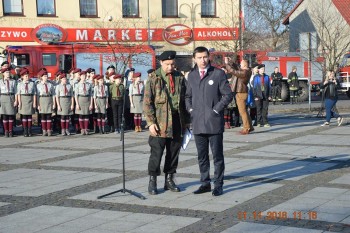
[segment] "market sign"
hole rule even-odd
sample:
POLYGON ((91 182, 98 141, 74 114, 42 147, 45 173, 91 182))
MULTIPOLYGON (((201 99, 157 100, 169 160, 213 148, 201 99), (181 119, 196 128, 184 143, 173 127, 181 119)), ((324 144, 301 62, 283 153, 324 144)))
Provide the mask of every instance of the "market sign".
POLYGON ((182 46, 190 43, 194 41, 234 40, 238 40, 238 28, 189 28, 187 25, 177 24, 164 28, 110 28, 66 28, 64 29, 57 25, 51 24, 44 24, 34 28, 28 28, 0 27, 0 42, 31 42, 35 41, 42 44, 47 44, 51 42, 105 42, 109 41, 128 42, 147 42, 149 36, 151 42, 158 42, 167 41, 167 42, 175 45, 182 46))

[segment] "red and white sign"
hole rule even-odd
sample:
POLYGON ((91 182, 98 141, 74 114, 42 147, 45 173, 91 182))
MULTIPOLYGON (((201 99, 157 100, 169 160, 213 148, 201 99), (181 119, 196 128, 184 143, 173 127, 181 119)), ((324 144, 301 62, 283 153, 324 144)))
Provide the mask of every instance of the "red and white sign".
POLYGON ((35 41, 44 44, 50 42, 103 42, 110 41, 133 42, 148 42, 148 34, 150 37, 150 41, 153 42, 166 41, 175 45, 185 45, 193 41, 233 40, 237 40, 239 36, 238 33, 238 28, 196 28, 192 29, 185 25, 179 24, 169 26, 165 29, 161 28, 153 28, 149 29, 145 28, 120 28, 116 29, 110 28, 68 28, 64 29, 59 26, 51 24, 44 24, 34 28, 18 28, 0 27, 0 41, 9 42, 31 42, 35 41))
POLYGON ((193 34, 192 29, 186 26, 187 25, 178 24, 174 24, 164 29, 163 34, 163 38, 168 42, 175 45, 186 45, 193 41, 193 34))

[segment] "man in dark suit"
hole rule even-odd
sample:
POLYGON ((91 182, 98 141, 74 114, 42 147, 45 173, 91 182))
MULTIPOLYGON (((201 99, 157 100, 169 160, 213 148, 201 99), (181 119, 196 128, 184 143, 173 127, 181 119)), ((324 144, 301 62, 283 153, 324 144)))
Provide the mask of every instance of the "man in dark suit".
POLYGON ((207 48, 203 47, 197 47, 193 53, 193 59, 196 64, 193 70, 189 73, 186 94, 186 108, 191 113, 192 121, 192 127, 198 154, 198 159, 201 176, 201 186, 193 193, 196 194, 211 192, 210 166, 209 155, 209 143, 213 154, 214 164, 214 189, 212 193, 213 196, 218 196, 223 194, 223 183, 225 166, 224 162, 223 147, 224 117, 223 110, 232 100, 233 96, 225 74, 223 70, 211 66, 209 59, 209 52, 207 48))

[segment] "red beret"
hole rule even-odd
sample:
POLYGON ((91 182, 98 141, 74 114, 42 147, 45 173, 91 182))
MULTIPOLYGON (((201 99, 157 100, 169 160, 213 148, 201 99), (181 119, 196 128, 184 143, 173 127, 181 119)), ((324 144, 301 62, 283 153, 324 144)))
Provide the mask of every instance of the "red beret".
POLYGON ((82 71, 78 74, 82 75, 86 75, 88 73, 86 71, 82 71))
POLYGON ((93 77, 93 79, 98 79, 98 78, 100 75, 99 74, 95 74, 93 77))
POLYGON ((21 77, 22 76, 28 74, 29 74, 29 70, 26 68, 22 68, 20 72, 21 77))
POLYGON ((115 75, 114 78, 115 79, 121 79, 122 77, 122 75, 120 74, 113 74, 115 75))
POLYGON ((81 71, 81 69, 77 68, 73 70, 73 74, 78 73, 82 72, 81 71))
POLYGON ((61 72, 58 77, 61 79, 64 78, 66 78, 66 74, 63 72, 61 72))
POLYGON ((140 77, 141 77, 141 73, 140 72, 136 72, 133 74, 133 78, 140 77))
POLYGON ((99 76, 95 79, 99 80, 104 78, 104 76, 102 75, 97 75, 99 76))
POLYGON ((56 77, 60 75, 63 71, 62 70, 58 70, 55 74, 56 77))
POLYGON ((73 67, 67 72, 70 73, 76 69, 73 67))
POLYGON ((109 73, 107 72, 106 71, 106 75, 108 78, 114 75, 115 75, 117 74, 113 71, 109 73))
POLYGON ((47 69, 42 69, 38 72, 37 76, 40 77, 41 77, 48 74, 49 73, 45 70, 47 69))
POLYGON ((7 68, 2 68, 0 71, 2 73, 7 72, 5 71, 9 71, 12 69, 9 67, 5 67, 7 68))

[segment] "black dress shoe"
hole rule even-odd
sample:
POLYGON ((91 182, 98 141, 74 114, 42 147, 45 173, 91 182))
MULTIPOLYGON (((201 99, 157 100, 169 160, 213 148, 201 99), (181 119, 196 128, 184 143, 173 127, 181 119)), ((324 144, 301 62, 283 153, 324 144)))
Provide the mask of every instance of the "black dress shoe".
POLYGON ((211 192, 211 186, 210 184, 208 185, 201 185, 197 190, 192 193, 194 194, 200 194, 208 192, 211 192))
POLYGON ((219 196, 223 194, 223 189, 220 185, 219 187, 215 187, 212 193, 213 196, 219 196))

